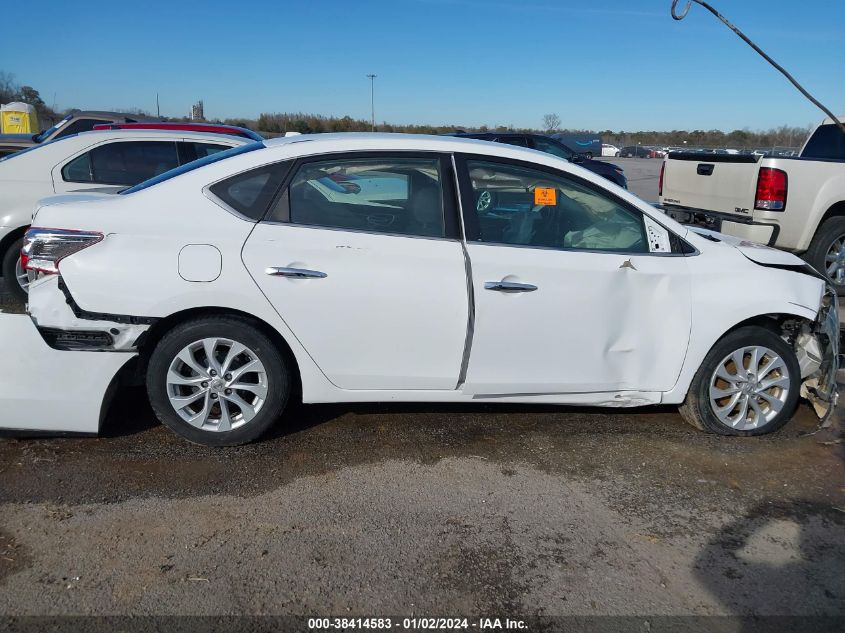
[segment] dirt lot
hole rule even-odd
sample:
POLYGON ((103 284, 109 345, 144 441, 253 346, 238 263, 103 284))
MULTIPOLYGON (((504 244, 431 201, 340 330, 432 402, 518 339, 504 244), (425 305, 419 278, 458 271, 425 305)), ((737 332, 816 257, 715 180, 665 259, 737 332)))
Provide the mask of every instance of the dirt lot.
POLYGON ((0 615, 153 614, 484 615, 488 616, 776 614, 845 616, 845 499, 841 413, 834 429, 813 436, 814 418, 806 407, 780 434, 756 439, 730 439, 707 436, 687 427, 672 408, 612 411, 510 406, 296 406, 266 441, 235 449, 213 450, 187 444, 156 423, 142 391, 126 390, 112 409, 102 438, 0 439, 0 615))

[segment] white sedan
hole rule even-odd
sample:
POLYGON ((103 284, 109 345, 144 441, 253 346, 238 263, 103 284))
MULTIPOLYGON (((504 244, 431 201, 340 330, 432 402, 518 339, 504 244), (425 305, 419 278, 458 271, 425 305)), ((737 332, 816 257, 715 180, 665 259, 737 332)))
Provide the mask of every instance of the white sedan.
POLYGON ((344 134, 278 139, 230 150, 112 196, 68 196, 45 200, 25 241, 24 264, 39 277, 30 288, 30 315, 48 345, 69 355, 101 350, 103 358, 124 357, 125 373, 141 372, 156 414, 165 425, 194 443, 231 446, 254 440, 279 418, 293 392, 306 403, 367 401, 508 402, 628 407, 663 403, 680 405, 684 419, 702 430, 728 435, 757 435, 776 430, 790 419, 802 393, 826 416, 835 405, 838 320, 835 296, 821 277, 795 256, 715 234, 692 232, 607 180, 551 155, 515 147, 450 137, 344 134))
POLYGON ((72 135, 0 158, 0 270, 9 291, 22 301, 26 300, 28 277, 18 263, 24 233, 30 223, 35 203, 41 198, 59 193, 87 191, 114 193, 181 165, 248 142, 252 139, 211 133, 149 130, 106 130, 72 135))
POLYGON ((601 157, 616 157, 620 156, 620 148, 610 144, 602 144, 601 157))

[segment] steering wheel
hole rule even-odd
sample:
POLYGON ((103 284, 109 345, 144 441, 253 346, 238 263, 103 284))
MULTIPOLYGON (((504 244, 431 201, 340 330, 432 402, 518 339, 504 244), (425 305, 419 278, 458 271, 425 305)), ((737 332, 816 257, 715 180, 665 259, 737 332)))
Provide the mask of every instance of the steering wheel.
POLYGON ((477 202, 477 211, 485 211, 491 207, 493 200, 491 192, 485 190, 480 193, 477 202))

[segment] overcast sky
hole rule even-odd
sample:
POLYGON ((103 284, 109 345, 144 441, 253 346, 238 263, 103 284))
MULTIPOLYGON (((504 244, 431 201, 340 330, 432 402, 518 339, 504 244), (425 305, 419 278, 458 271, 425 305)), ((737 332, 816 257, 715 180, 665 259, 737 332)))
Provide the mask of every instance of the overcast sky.
MULTIPOLYGON (((370 91, 367 73, 376 73, 376 120, 387 122, 540 127, 543 113, 558 112, 564 127, 597 129, 766 128, 783 124, 807 126, 823 116, 763 60, 701 7, 694 7, 684 22, 674 22, 669 15, 670 0, 420 0, 165 2, 124 3, 88 1, 77 3, 39 1, 39 21, 8 24, 0 41, 0 70, 14 74, 18 82, 36 87, 48 104, 93 109, 141 108, 154 112, 157 91, 164 116, 186 115, 192 102, 204 99, 206 117, 257 117, 260 112, 300 111, 369 119, 370 91)), ((836 113, 845 114, 845 3, 840 0, 710 0, 836 113)))

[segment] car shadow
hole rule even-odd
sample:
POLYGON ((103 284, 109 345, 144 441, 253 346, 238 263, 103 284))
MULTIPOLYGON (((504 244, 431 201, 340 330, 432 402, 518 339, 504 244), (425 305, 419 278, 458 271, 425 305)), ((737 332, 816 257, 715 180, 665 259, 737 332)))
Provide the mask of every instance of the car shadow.
POLYGON ((845 515, 840 508, 815 501, 770 499, 759 503, 744 516, 724 525, 697 555, 694 565, 694 575, 720 603, 726 612, 739 617, 739 631, 779 630, 824 631, 842 620, 845 602, 845 541, 842 528, 845 523, 845 515))

